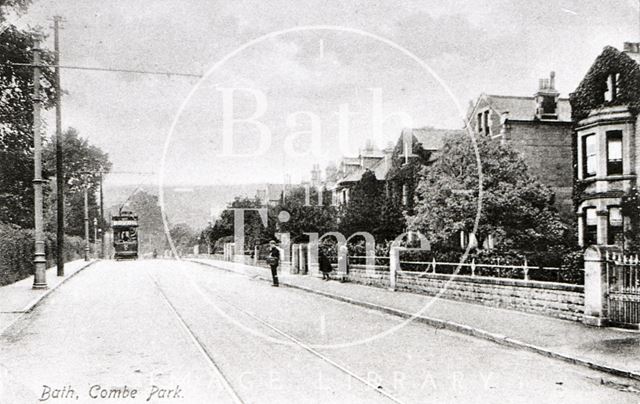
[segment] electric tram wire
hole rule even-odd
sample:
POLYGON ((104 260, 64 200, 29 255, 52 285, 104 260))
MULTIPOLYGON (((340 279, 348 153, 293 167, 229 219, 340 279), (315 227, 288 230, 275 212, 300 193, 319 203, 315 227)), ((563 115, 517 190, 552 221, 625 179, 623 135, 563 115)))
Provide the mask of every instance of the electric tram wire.
POLYGON ((203 74, 185 73, 181 72, 161 71, 130 69, 107 68, 88 66, 60 65, 42 64, 36 65, 32 63, 18 63, 8 62, 0 65, 5 66, 13 66, 49 68, 55 68, 75 70, 97 71, 142 74, 154 75, 175 76, 187 77, 202 78, 203 74))

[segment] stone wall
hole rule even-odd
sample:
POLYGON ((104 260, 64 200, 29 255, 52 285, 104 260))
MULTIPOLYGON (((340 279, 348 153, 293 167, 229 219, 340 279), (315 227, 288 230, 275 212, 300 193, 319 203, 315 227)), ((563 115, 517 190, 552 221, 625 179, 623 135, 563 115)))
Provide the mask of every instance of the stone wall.
MULTIPOLYGON (((397 274, 396 283, 396 289, 400 291, 408 291, 433 296, 482 304, 497 307, 547 315, 559 318, 577 321, 582 321, 584 302, 584 287, 580 285, 572 285, 548 282, 528 281, 511 279, 454 275, 414 273, 402 271, 397 274)), ((363 265, 350 265, 349 270, 349 281, 356 283, 385 288, 389 288, 389 271, 380 267, 376 268, 372 273, 367 274, 363 265)))
POLYGON ((361 284, 378 287, 386 288, 390 288, 389 272, 388 267, 375 267, 374 271, 370 273, 367 273, 364 265, 350 265, 348 269, 348 277, 349 281, 361 284))

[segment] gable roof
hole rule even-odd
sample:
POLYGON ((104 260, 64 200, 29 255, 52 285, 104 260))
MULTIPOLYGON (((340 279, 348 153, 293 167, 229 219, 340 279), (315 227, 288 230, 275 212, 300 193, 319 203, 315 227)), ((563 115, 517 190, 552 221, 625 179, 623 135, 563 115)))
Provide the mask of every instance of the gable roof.
POLYGON ((396 144, 396 150, 402 153, 403 140, 405 135, 412 135, 414 144, 420 143, 423 150, 432 151, 439 150, 442 146, 446 137, 452 135, 462 133, 464 130, 456 129, 442 129, 430 127, 424 127, 420 128, 404 128, 396 144))
MULTIPOLYGON (((534 96, 511 96, 490 94, 482 93, 470 109, 468 115, 469 122, 472 122, 473 117, 481 101, 486 101, 491 109, 501 116, 508 111, 507 119, 511 120, 528 121, 536 120, 536 109, 537 107, 534 96)), ((558 98, 558 117, 557 121, 571 122, 571 106, 568 98, 558 98)))
POLYGON ((574 120, 579 121, 587 117, 592 110, 602 107, 619 106, 627 105, 635 116, 640 109, 640 67, 637 49, 633 51, 622 51, 610 46, 606 46, 594 62, 574 92, 570 95, 574 120), (617 96, 612 100, 605 100, 604 93, 607 87, 607 78, 614 73, 619 74, 619 79, 617 96))

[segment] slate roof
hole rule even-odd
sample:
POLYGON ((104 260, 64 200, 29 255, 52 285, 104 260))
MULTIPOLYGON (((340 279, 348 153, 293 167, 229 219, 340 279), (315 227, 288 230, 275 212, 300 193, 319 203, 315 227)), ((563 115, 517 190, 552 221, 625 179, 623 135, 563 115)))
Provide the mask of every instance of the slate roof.
MULTIPOLYGON (((531 121, 535 120, 536 106, 535 97, 494 95, 484 94, 479 99, 486 98, 492 109, 501 114, 508 111, 508 119, 512 120, 531 121)), ((558 98, 558 121, 571 122, 571 107, 568 98, 558 98)), ((475 111, 475 107, 471 112, 475 111)))
MULTIPOLYGON (((464 132, 462 130, 444 129, 440 129, 429 127, 422 127, 424 128, 404 129, 407 130, 411 130, 411 132, 416 141, 421 144, 423 150, 432 150, 430 151, 438 150, 442 147, 445 137, 455 134, 458 134, 464 132)), ((399 141, 402 142, 402 136, 399 141)))
MULTIPOLYGON (((387 173, 389 170, 390 163, 386 163, 384 159, 380 159, 380 160, 376 162, 368 169, 372 171, 375 175, 377 180, 381 181, 385 180, 387 173)), ((368 168, 360 167, 358 169, 346 176, 338 180, 337 183, 340 184, 351 183, 360 181, 360 180, 367 169, 368 168)))

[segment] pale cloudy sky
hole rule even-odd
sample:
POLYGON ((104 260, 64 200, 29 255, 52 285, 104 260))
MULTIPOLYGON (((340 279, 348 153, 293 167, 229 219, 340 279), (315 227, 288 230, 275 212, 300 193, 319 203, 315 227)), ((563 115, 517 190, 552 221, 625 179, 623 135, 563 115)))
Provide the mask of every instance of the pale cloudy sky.
MULTIPOLYGON (((455 102, 464 107, 481 93, 532 95, 537 88, 537 81, 555 69, 557 86, 564 97, 573 91, 604 45, 622 46, 622 42, 640 40, 637 0, 602 1, 597 0, 351 1, 316 0, 304 1, 258 0, 243 1, 169 0, 35 0, 18 24, 50 27, 50 18, 57 13, 65 18, 62 40, 63 64, 68 65, 204 73, 223 57, 251 40, 275 31, 306 25, 334 25, 366 31, 390 40, 421 58, 453 93, 452 98, 438 80, 410 58, 387 44, 352 32, 313 30, 278 35, 256 44, 233 57, 194 88, 199 79, 191 78, 63 70, 62 84, 68 92, 63 101, 63 126, 72 126, 110 154, 115 171, 161 171, 162 151, 172 124, 188 94, 194 92, 176 122, 166 157, 167 184, 200 184, 281 181, 284 172, 290 173, 294 181, 306 178, 313 162, 324 164, 341 156, 341 147, 354 154, 371 137, 380 145, 396 139, 403 124, 399 119, 388 119, 380 136, 374 136, 372 114, 374 88, 382 94, 384 114, 400 111, 410 116, 414 126, 461 127, 462 121, 455 102), (266 111, 259 119, 270 132, 270 148, 256 157, 222 157, 222 89, 244 87, 265 95, 266 111), (314 114, 321 136, 320 148, 313 154, 309 151, 309 137, 292 142, 297 154, 285 153, 285 147, 296 132, 309 130, 311 117, 294 114, 299 110, 314 114), (339 137, 338 112, 340 104, 348 104, 351 114, 348 140, 339 137)), ((255 127, 237 125, 234 140, 238 151, 249 152, 257 147, 260 137, 255 127)), ((239 118, 253 114, 258 104, 252 93, 238 92, 234 112, 239 118)), ((144 179, 130 175, 111 175, 111 182, 136 182, 144 179)))

